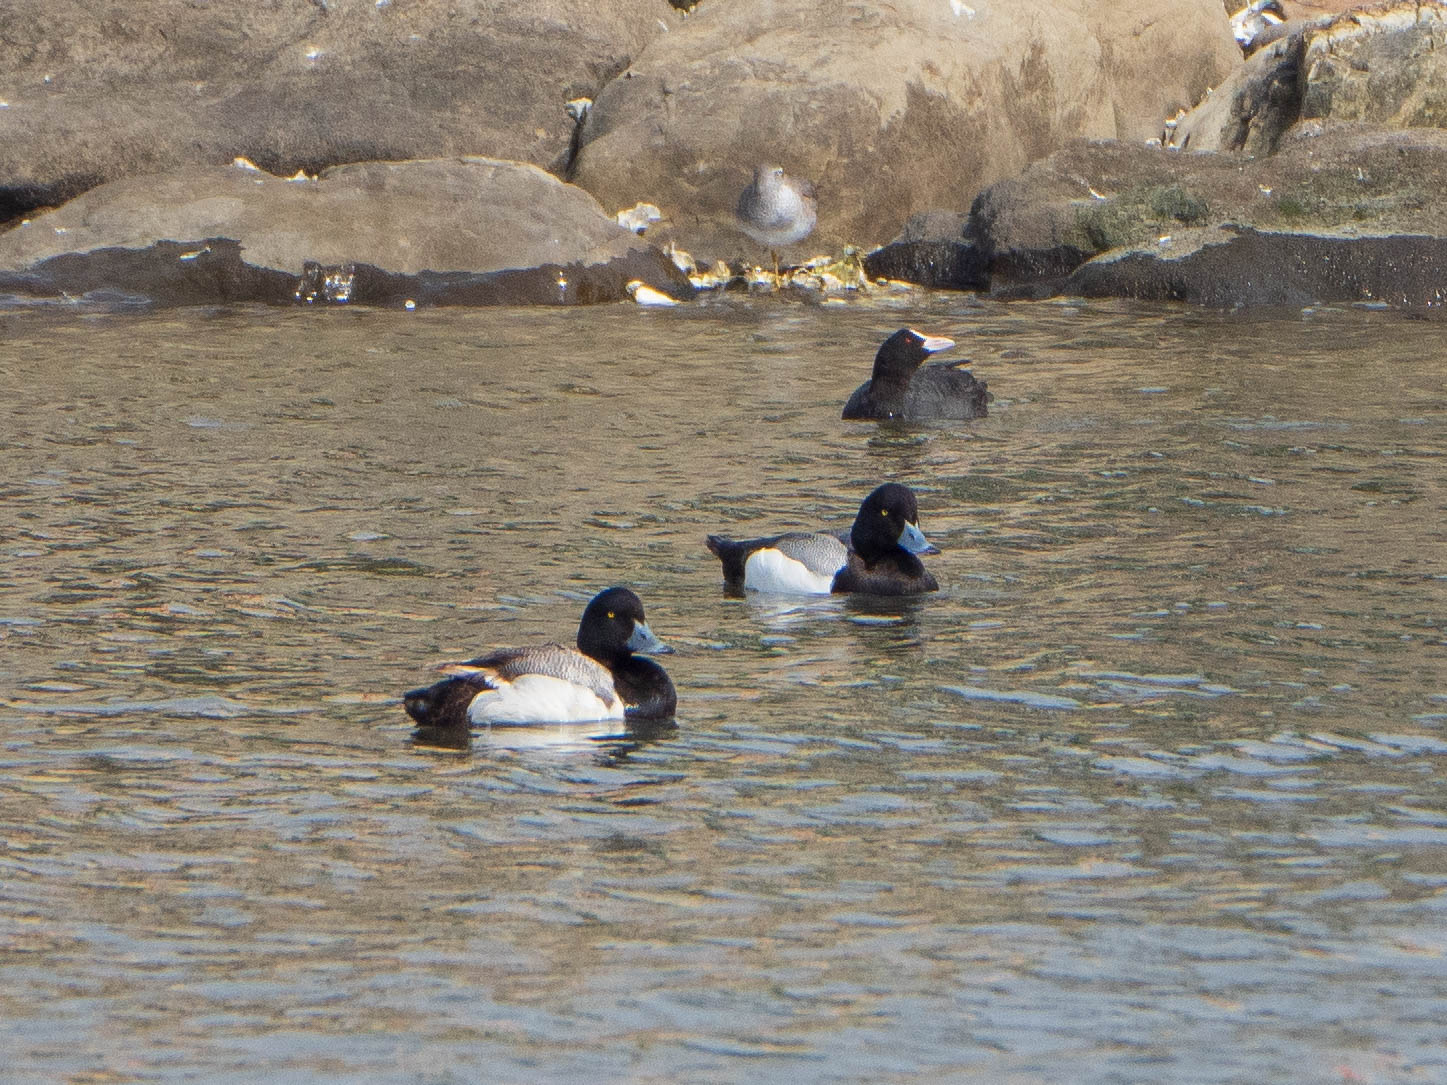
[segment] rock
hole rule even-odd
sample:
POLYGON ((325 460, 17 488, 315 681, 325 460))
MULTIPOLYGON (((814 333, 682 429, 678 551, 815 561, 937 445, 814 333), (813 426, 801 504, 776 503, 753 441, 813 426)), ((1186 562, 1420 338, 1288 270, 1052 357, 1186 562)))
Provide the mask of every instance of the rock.
POLYGON ((1137 144, 1081 141, 1036 164, 1019 177, 990 187, 976 199, 964 236, 990 271, 993 291, 1006 296, 1066 293, 1188 300, 1217 306, 1304 304, 1314 301, 1377 300, 1412 307, 1432 306, 1442 272, 1425 261, 1447 253, 1447 129, 1401 129, 1313 121, 1296 126, 1270 158, 1249 158, 1230 153, 1182 154, 1137 144))
POLYGON ((1065 5, 1039 0, 973 6, 936 0, 841 4, 836 0, 735 0, 702 4, 672 32, 655 37, 627 71, 597 94, 582 133, 574 178, 611 210, 648 200, 665 213, 656 235, 709 260, 717 256, 763 258, 733 222, 734 206, 755 165, 773 162, 818 187, 818 223, 813 237, 780 253, 787 258, 886 241, 917 209, 949 206, 1080 135, 1142 139, 1158 134, 1161 116, 1192 102, 1241 63, 1220 0, 1142 0, 1127 7, 1104 0, 1065 5))
POLYGON ((1111 250, 1155 246, 1161 237, 1194 228, 1226 224, 1249 226, 1268 234, 1304 233, 1376 235, 1420 234, 1447 238, 1447 131, 1436 129, 1387 130, 1372 126, 1313 122, 1297 127, 1270 158, 1247 158, 1232 154, 1181 154, 1145 145, 1081 141, 1032 166, 1019 177, 987 188, 975 201, 965 235, 988 265, 995 287, 1048 280, 1069 274, 1080 263, 1111 250))
POLYGON ((366 162, 333 168, 312 180, 284 180, 248 167, 216 167, 110 182, 0 235, 0 291, 45 296, 116 292, 153 303, 333 301, 373 304, 567 304, 615 301, 629 297, 628 284, 635 280, 674 298, 692 295, 686 278, 663 253, 613 222, 587 193, 529 165, 475 157, 394 163, 366 162))
POLYGON ((406 0, 291 0, 285 3, 198 3, 191 0, 4 0, 0 16, 0 221, 63 201, 106 181, 200 165, 221 165, 242 154, 280 176, 347 162, 480 154, 547 165, 565 157, 574 126, 563 103, 595 93, 680 16, 665 0, 531 0, 524 4, 406 0))
POLYGON ((1173 146, 1192 151, 1242 151, 1252 154, 1272 153, 1290 126, 1305 118, 1371 122, 1392 127, 1439 127, 1447 121, 1447 4, 1396 1, 1288 26, 1290 31, 1252 56, 1240 70, 1176 123, 1167 140, 1173 146))
POLYGON ((911 217, 898 237, 888 244, 866 255, 863 265, 870 279, 893 279, 939 289, 970 290, 987 290, 990 284, 988 261, 982 251, 965 238, 968 216, 959 212, 933 211, 920 213, 911 217))
POLYGON ((1122 297, 1189 302, 1214 307, 1302 306, 1340 302, 1378 303, 1407 310, 1442 313, 1447 303, 1447 287, 1441 272, 1447 265, 1447 237, 1411 235, 1362 236, 1259 231, 1248 227, 1221 226, 1178 233, 1162 245, 1116 250, 1085 263, 1060 284, 1060 293, 1090 297, 1122 297))

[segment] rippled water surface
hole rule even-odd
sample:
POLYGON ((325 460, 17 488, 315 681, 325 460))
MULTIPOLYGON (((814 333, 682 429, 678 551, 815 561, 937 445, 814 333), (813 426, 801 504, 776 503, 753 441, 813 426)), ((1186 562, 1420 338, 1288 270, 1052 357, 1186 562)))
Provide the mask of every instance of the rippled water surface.
POLYGON ((129 316, 11 313, 0 318, 0 1047, 10 1081, 735 1081, 1440 1082, 1447 1074, 1447 327, 1346 309, 1252 319, 1173 309, 935 299, 894 310, 728 301, 671 311, 205 311, 129 316), (557 728, 499 728, 460 750, 414 747, 398 698, 439 660, 573 633, 585 599, 613 582, 639 591, 681 694, 677 728, 620 736, 557 728), (887 478, 916 487, 942 593, 915 601, 729 599, 702 536, 848 524, 864 492, 887 478), (894 431, 837 417, 885 333, 906 323, 955 337, 998 396, 987 421, 894 431))

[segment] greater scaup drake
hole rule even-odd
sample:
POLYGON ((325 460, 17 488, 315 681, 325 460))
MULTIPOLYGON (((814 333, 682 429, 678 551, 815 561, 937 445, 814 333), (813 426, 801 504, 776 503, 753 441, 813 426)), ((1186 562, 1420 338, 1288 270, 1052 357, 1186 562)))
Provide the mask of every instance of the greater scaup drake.
POLYGON ((675 713, 677 692, 664 669, 651 660, 635 657, 634 652, 671 653, 646 624, 642 600, 628 588, 614 587, 601 592, 586 607, 579 626, 576 650, 554 643, 530 647, 501 649, 484 656, 440 668, 448 677, 430 686, 405 693, 404 708, 422 729, 448 730, 499 723, 581 722, 630 718, 665 718, 675 713))
POLYGON ((906 420, 969 419, 986 416, 989 394, 985 383, 959 367, 969 364, 968 360, 955 363, 937 363, 921 368, 921 364, 929 355, 954 346, 953 340, 943 337, 930 336, 905 327, 887 338, 877 352, 871 377, 851 395, 841 416, 845 419, 884 419, 897 418, 906 420))
POLYGON ((887 483, 876 488, 863 502, 849 534, 848 546, 838 535, 814 532, 794 532, 766 538, 738 541, 715 535, 707 536, 707 547, 721 560, 727 588, 732 591, 751 590, 805 594, 860 593, 883 595, 911 595, 938 590, 937 580, 925 569, 917 554, 939 552, 926 539, 919 528, 916 497, 906 485, 887 483))

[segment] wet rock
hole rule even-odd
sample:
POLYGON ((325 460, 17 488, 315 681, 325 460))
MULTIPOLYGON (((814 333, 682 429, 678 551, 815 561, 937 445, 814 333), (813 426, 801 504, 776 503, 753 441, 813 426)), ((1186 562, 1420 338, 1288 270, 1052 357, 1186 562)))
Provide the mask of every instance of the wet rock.
POLYGON ((1296 127, 1274 156, 1253 159, 1233 154, 1181 154, 1135 143, 1081 141, 1032 166, 1020 176, 987 188, 975 201, 965 233, 988 264, 994 287, 1056 279, 1107 250, 1157 246, 1161 238, 1195 228, 1225 224, 1255 227, 1267 236, 1309 233, 1389 236, 1408 233, 1447 238, 1447 131, 1436 129, 1387 130, 1373 126, 1314 122, 1296 127))
POLYGON ((0 6, 0 221, 68 199, 105 181, 203 164, 216 166, 242 154, 280 176, 346 162, 480 154, 547 165, 565 156, 575 126, 563 103, 596 93, 654 38, 682 19, 665 0, 531 0, 522 4, 433 3, 416 0, 292 0, 286 3, 197 3, 192 0, 8 0, 0 6))
POLYGON ((988 262, 983 252, 966 237, 967 215, 958 212, 934 211, 920 213, 911 217, 898 237, 888 244, 866 255, 863 265, 870 278, 898 280, 938 289, 984 290, 989 288, 990 280, 988 262))
POLYGON ((529 165, 476 157, 395 163, 368 162, 333 168, 315 179, 285 180, 250 168, 220 167, 110 182, 0 235, 0 291, 39 296, 114 293, 163 305, 214 302, 413 304, 571 304, 623 300, 635 280, 674 298, 692 295, 687 279, 664 254, 614 222, 587 193, 529 165))
POLYGON ((1159 132, 1159 118, 1199 97, 1241 63, 1220 0, 1147 0, 1127 6, 1102 0, 1067 6, 1040 0, 974 5, 938 0, 905 0, 892 4, 840 4, 835 0, 703 3, 669 33, 656 37, 627 71, 595 96, 575 163, 576 179, 612 210, 646 200, 660 207, 666 220, 653 229, 704 259, 763 257, 732 221, 737 198, 758 163, 772 163, 816 183, 819 222, 811 238, 780 253, 787 259, 888 241, 916 209, 959 205, 985 183, 1011 175, 1075 135, 1145 139, 1159 132))
POLYGON ((1398 1, 1351 10, 1335 16, 1288 24, 1286 33, 1253 55, 1242 68, 1176 123, 1166 142, 1181 149, 1204 151, 1241 151, 1252 154, 1272 153, 1288 129, 1300 119, 1330 119, 1376 123, 1392 127, 1439 127, 1447 121, 1447 4, 1398 1))
POLYGON ((1323 303, 1378 303, 1407 310, 1442 313, 1447 302, 1447 284, 1442 273, 1447 266, 1447 237, 1400 235, 1374 236, 1265 232, 1237 225, 1179 232, 1161 244, 1112 251, 1081 266, 1058 287, 1061 293, 1090 297, 1122 297, 1189 302, 1213 307, 1304 306, 1323 303))

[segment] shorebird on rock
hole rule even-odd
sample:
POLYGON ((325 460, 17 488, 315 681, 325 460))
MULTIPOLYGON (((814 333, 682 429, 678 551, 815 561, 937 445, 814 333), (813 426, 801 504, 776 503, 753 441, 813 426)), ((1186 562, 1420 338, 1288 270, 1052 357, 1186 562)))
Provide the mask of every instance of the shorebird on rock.
POLYGON ((809 180, 791 177, 780 167, 766 164, 755 166, 752 182, 743 189, 736 208, 736 216, 740 227, 748 236, 769 248, 776 277, 778 273, 778 248, 803 240, 813 231, 816 222, 817 204, 814 185, 809 180))

